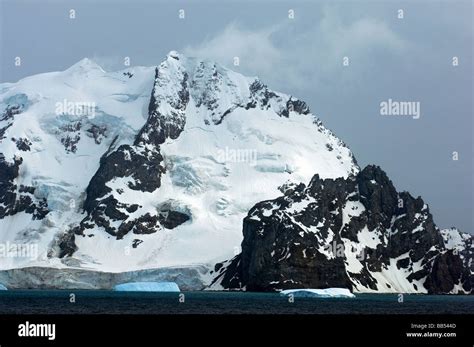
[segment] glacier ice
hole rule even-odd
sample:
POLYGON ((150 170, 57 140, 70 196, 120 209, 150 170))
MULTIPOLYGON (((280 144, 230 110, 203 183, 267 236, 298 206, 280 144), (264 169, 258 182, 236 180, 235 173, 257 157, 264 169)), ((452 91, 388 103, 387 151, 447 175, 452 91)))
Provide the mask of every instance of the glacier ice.
POLYGON ((284 290, 280 292, 280 295, 284 295, 286 296, 293 295, 293 297, 308 298, 352 298, 356 296, 351 293, 349 289, 341 288, 328 288, 326 289, 298 289, 284 290))
POLYGON ((119 291, 130 291, 153 292, 180 292, 178 285, 174 282, 129 282, 131 283, 126 283, 115 285, 112 290, 119 291))

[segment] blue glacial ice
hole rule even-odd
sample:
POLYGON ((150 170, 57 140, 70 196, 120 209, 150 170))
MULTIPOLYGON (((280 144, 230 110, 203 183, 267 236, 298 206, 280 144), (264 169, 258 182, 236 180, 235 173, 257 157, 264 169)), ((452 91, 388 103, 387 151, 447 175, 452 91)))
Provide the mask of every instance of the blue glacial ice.
POLYGON ((113 291, 130 291, 151 292, 180 292, 178 285, 174 282, 131 282, 129 283, 118 284, 113 287, 113 291))

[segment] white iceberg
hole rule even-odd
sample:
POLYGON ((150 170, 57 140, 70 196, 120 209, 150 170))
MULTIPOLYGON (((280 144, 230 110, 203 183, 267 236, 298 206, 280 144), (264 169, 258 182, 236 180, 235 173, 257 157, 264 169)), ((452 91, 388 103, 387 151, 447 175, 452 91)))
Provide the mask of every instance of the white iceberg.
POLYGON ((0 290, 7 290, 7 288, 2 284, 0 284, 0 290))
POLYGON ((356 296, 351 293, 349 289, 341 288, 328 288, 326 289, 298 289, 284 290, 280 292, 280 295, 284 295, 286 296, 293 295, 293 297, 308 298, 316 297, 325 298, 352 298, 356 296))
POLYGON ((178 285, 174 282, 131 282, 129 283, 118 284, 113 287, 113 291, 130 291, 151 292, 180 292, 178 285))

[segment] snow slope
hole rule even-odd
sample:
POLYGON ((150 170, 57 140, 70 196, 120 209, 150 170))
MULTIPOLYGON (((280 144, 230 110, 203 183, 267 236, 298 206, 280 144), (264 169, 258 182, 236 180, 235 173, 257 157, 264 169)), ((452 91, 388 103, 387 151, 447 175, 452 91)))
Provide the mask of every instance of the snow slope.
POLYGON ((0 129, 7 127, 0 144, 0 151, 7 162, 11 162, 16 155, 24 159, 14 184, 35 187, 35 198, 46 199, 50 212, 43 220, 32 220, 32 216, 24 212, 5 217, 0 220, 0 242, 31 243, 38 243, 40 253, 37 259, 12 257, 3 260, 0 264, 2 269, 35 264, 53 265, 58 263, 56 259, 48 257, 48 252, 55 235, 64 231, 70 223, 74 223, 80 216, 80 205, 90 178, 98 168, 100 157, 105 153, 115 137, 118 143, 131 141, 146 119, 150 92, 153 82, 153 68, 136 67, 127 70, 134 74, 133 78, 126 77, 122 71, 107 73, 89 59, 84 59, 65 71, 41 74, 25 78, 14 84, 9 83, 0 85, 0 113, 12 105, 23 105, 23 111, 12 119, 0 121, 0 129), (75 103, 95 103, 94 111, 89 114, 80 116, 57 112, 57 104, 65 101, 75 103), (12 139, 26 138, 31 143, 30 150, 21 151, 12 139), (91 131, 93 127, 105 129, 104 135, 95 137, 91 131), (71 143, 76 142, 75 149, 71 143))

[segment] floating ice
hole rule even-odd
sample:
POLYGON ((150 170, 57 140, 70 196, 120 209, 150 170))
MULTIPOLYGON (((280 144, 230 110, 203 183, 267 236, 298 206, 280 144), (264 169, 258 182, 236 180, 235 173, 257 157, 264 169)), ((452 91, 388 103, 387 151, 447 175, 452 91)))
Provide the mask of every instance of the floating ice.
POLYGON ((154 292, 180 292, 178 285, 174 282, 129 282, 131 283, 126 283, 115 285, 112 290, 119 291, 131 291, 154 292))
POLYGON ((320 297, 324 298, 329 297, 333 298, 336 297, 347 298, 351 298, 356 297, 348 289, 342 288, 328 288, 326 289, 298 289, 284 290, 280 292, 280 295, 293 295, 293 297, 320 297))
POLYGON ((7 288, 2 284, 0 284, 0 290, 7 290, 7 288))

